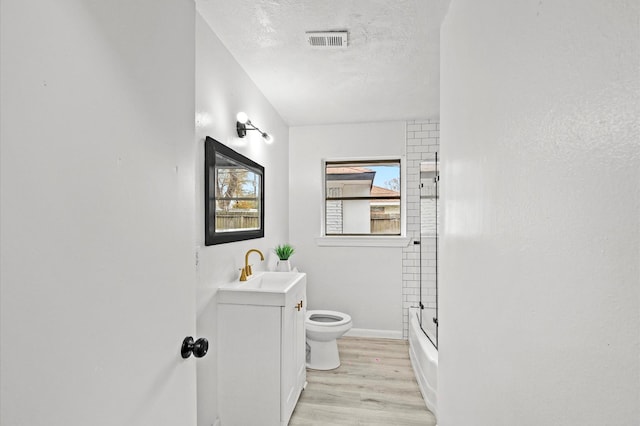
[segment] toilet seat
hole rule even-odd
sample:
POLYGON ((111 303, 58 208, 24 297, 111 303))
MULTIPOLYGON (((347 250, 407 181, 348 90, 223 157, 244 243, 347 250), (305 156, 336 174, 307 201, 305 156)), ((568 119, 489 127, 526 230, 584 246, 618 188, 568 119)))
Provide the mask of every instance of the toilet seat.
POLYGON ((309 325, 317 327, 336 327, 351 323, 351 317, 347 314, 339 312, 326 310, 311 310, 306 312, 305 322, 309 325))

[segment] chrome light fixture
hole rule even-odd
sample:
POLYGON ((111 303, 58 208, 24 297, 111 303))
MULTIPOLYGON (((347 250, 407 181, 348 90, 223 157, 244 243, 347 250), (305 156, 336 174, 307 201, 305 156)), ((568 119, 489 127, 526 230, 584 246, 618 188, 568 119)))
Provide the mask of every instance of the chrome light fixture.
POLYGON ((272 136, 265 132, 264 132, 254 125, 248 117, 246 113, 240 111, 237 115, 237 123, 236 125, 237 133, 240 138, 244 138, 248 130, 257 130, 262 136, 265 140, 266 143, 270 144, 275 140, 272 136))

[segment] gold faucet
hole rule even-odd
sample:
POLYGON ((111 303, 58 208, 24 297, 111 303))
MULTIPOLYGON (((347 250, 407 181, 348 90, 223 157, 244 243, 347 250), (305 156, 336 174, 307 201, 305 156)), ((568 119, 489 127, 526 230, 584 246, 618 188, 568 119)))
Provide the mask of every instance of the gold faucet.
POLYGON ((252 275, 252 271, 251 267, 248 263, 249 254, 252 252, 256 252, 260 255, 261 261, 264 261, 264 256, 262 252, 260 250, 256 249, 252 249, 248 250, 245 256, 245 265, 241 272, 240 281, 246 281, 249 276, 252 275))

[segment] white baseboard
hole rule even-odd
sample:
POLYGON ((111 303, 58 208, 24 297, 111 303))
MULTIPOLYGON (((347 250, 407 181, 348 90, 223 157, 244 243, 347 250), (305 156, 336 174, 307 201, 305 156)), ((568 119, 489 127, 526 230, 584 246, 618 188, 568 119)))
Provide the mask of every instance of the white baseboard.
POLYGON ((377 338, 381 338, 403 340, 403 331, 369 329, 353 328, 347 332, 344 336, 354 337, 377 338))

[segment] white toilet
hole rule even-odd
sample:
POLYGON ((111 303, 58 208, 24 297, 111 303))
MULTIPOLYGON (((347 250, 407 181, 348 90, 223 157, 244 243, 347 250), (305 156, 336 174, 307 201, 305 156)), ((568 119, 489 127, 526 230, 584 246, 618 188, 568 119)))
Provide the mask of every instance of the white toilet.
POLYGON ((352 321, 349 315, 339 312, 323 310, 311 310, 306 313, 305 323, 306 329, 307 353, 307 367, 311 369, 322 370, 330 370, 340 367, 340 362, 337 344, 336 340, 352 328, 352 321))

